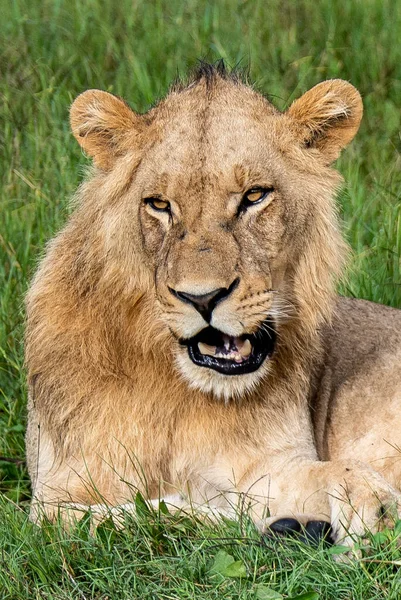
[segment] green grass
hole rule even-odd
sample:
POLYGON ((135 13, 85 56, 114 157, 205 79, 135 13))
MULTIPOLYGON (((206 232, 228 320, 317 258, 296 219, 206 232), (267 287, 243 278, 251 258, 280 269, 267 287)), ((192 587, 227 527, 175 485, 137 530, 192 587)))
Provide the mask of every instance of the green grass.
POLYGON ((68 128, 68 106, 77 94, 92 86, 124 96, 136 110, 144 111, 163 94, 177 74, 185 74, 201 57, 212 61, 224 56, 229 65, 249 65, 252 80, 281 108, 320 80, 337 76, 349 80, 362 92, 366 113, 359 135, 337 163, 347 182, 340 198, 345 234, 353 249, 347 278, 341 285, 341 292, 401 307, 401 173, 400 169, 401 61, 401 3, 390 0, 253 0, 186 0, 119 0, 16 0, 2 3, 0 29, 0 435, 0 462, 0 599, 49 598, 113 599, 136 598, 273 598, 272 589, 286 598, 315 590, 319 599, 399 599, 401 579, 398 569, 401 558, 394 536, 381 547, 377 538, 362 559, 351 564, 335 562, 327 548, 311 549, 297 543, 263 544, 249 523, 244 532, 235 524, 226 523, 213 527, 180 519, 145 515, 121 533, 106 525, 95 538, 89 536, 85 523, 66 535, 56 526, 39 530, 27 521, 26 512, 31 491, 23 463, 26 392, 23 365, 23 296, 46 241, 62 226, 68 214, 68 200, 82 178, 86 162, 68 128), (213 564, 229 562, 232 555, 235 567, 213 570, 213 564))
POLYGON ((285 598, 311 600, 322 598, 369 600, 384 598, 399 598, 400 578, 400 555, 394 534, 387 537, 385 551, 380 547, 378 538, 372 540, 361 561, 335 562, 333 551, 322 547, 312 549, 296 541, 280 542, 260 538, 248 521, 241 526, 230 522, 211 527, 188 518, 161 517, 151 512, 141 515, 134 521, 127 519, 127 529, 118 532, 109 524, 101 525, 94 538, 89 534, 88 521, 81 522, 74 531, 64 534, 58 526, 37 528, 26 520, 25 515, 15 512, 10 505, 2 503, 1 527, 3 532, 3 561, 0 565, 0 587, 3 591, 1 598, 39 598, 54 599, 85 598, 129 600, 134 598, 169 599, 276 599, 285 598))

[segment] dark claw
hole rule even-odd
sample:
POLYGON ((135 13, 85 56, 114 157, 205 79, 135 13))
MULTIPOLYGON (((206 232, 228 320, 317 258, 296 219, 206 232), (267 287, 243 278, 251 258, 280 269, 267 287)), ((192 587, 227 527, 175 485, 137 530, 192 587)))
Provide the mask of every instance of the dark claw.
POLYGON ((317 541, 322 538, 330 537, 331 531, 331 527, 329 522, 323 521, 309 521, 305 528, 306 533, 313 539, 317 541))
MULTIPOLYGON (((331 524, 325 521, 309 521, 304 527, 300 522, 295 519, 289 518, 284 518, 276 521, 270 525, 269 529, 273 535, 277 535, 287 537, 294 537, 308 545, 318 545, 321 540, 330 545, 335 544, 331 534, 332 530, 330 525, 331 524)), ((267 537, 269 534, 267 531, 267 537)))
POLYGON ((334 541, 331 535, 332 531, 330 523, 323 521, 309 521, 306 525, 303 530, 302 541, 308 544, 317 545, 323 540, 329 545, 333 545, 334 541))
POLYGON ((270 525, 270 530, 277 534, 284 535, 293 535, 302 533, 302 527, 300 522, 295 519, 289 518, 284 518, 276 521, 270 525))

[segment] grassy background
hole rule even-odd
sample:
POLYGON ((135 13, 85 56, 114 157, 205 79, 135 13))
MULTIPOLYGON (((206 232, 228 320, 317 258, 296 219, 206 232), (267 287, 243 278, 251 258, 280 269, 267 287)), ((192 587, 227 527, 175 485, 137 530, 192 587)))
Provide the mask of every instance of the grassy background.
POLYGON ((23 317, 22 302, 27 285, 46 241, 60 228, 68 214, 68 200, 81 180, 86 162, 68 129, 68 106, 77 94, 90 87, 101 88, 125 97, 136 110, 144 111, 165 92, 176 75, 184 74, 201 58, 213 61, 223 56, 230 65, 249 66, 251 77, 280 109, 317 82, 337 76, 349 80, 362 92, 366 113, 359 135, 337 164, 347 182, 340 198, 345 233, 354 251, 347 279, 341 285, 341 292, 401 307, 400 111, 401 107, 401 3, 393 0, 222 0, 211 2, 204 0, 118 0, 16 0, 1 3, 0 33, 0 455, 9 459, 0 461, 0 598, 200 598, 274 598, 274 591, 288 597, 315 589, 318 598, 348 599, 400 598, 397 563, 401 558, 393 538, 380 550, 377 538, 363 560, 349 565, 335 563, 327 549, 310 550, 296 543, 281 547, 261 544, 250 524, 245 531, 237 525, 225 524, 216 529, 148 514, 121 534, 106 526, 95 539, 89 537, 84 525, 67 535, 52 526, 40 532, 27 522, 25 510, 31 493, 22 461, 26 394, 22 357, 23 317), (231 555, 237 566, 224 568, 231 555))

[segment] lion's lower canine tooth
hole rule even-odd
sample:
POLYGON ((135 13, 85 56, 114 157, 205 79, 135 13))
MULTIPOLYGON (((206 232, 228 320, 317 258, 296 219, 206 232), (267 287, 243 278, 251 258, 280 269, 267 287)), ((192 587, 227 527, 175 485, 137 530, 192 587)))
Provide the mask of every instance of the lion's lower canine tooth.
POLYGON ((204 355, 209 355, 214 356, 216 351, 216 347, 215 346, 211 346, 201 342, 199 342, 198 345, 199 351, 204 355))
POLYGON ((241 355, 246 358, 247 357, 251 354, 252 350, 252 345, 249 339, 246 339, 241 347, 239 348, 238 349, 241 355))

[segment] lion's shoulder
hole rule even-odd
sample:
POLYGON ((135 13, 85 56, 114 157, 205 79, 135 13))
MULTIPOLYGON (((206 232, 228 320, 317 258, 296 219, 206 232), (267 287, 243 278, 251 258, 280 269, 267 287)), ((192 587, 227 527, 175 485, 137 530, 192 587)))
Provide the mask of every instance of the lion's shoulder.
POLYGON ((361 384, 374 372, 382 369, 382 363, 386 361, 386 356, 390 362, 398 361, 398 356, 401 368, 401 310, 364 300, 358 299, 339 297, 337 301, 332 323, 323 330, 322 334, 325 351, 325 361, 322 367, 324 371, 330 373, 330 386, 333 392, 348 382, 357 381, 361 384))

